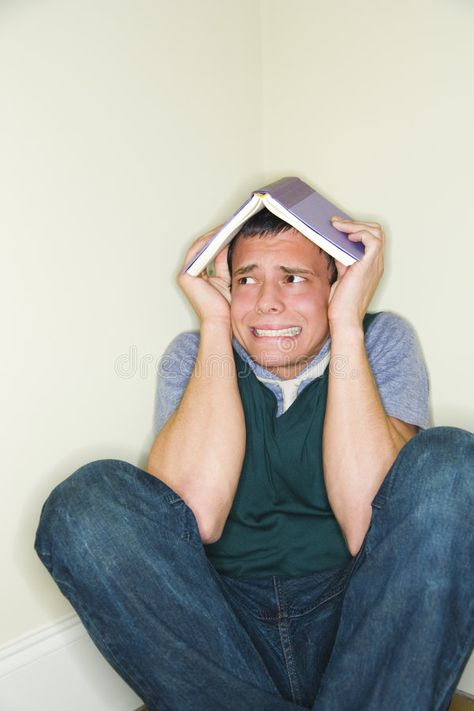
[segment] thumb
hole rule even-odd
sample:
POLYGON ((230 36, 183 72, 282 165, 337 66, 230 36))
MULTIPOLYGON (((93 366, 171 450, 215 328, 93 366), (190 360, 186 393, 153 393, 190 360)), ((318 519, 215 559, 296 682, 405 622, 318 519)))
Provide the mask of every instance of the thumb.
POLYGON ((337 279, 331 286, 329 295, 328 304, 330 303, 333 297, 336 290, 348 267, 343 264, 337 260, 335 260, 335 263, 337 271, 337 279))
POLYGON ((339 282, 337 281, 333 283, 330 289, 330 291, 328 301, 328 305, 330 304, 334 295, 334 294, 339 282))
POLYGON ((340 280, 347 270, 348 267, 344 265, 340 262, 337 260, 335 260, 335 263, 338 275, 337 280, 338 281, 340 280))

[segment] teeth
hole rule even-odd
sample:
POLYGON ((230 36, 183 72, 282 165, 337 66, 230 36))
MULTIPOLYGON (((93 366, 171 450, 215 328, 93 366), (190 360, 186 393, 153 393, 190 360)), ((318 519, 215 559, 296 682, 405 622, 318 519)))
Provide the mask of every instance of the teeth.
POLYGON ((287 329, 273 330, 254 329, 255 335, 259 337, 268 336, 272 337, 285 336, 294 336, 298 335, 301 331, 301 327, 292 327, 287 329))

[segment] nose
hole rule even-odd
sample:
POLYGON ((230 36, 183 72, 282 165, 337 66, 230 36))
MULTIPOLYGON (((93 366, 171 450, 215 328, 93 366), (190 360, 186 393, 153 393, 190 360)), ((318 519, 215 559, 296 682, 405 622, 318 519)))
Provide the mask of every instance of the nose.
POLYGON ((279 313, 284 310, 284 304, 281 295, 277 286, 269 282, 264 282, 260 289, 256 303, 256 311, 259 313, 279 313))

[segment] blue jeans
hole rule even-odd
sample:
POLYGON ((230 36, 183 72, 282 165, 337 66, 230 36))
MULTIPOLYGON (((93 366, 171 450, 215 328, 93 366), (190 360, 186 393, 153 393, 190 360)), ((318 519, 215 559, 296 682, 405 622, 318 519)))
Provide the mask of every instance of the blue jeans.
POLYGON ((218 574, 206 557, 192 510, 165 483, 124 461, 106 460, 85 465, 55 489, 44 506, 36 542, 37 553, 79 615, 99 650, 152 711, 274 711, 309 708, 319 711, 427 711, 446 710, 474 643, 474 436, 459 429, 440 427, 420 433, 402 449, 372 504, 372 521, 361 550, 346 568, 328 570, 303 577, 274 576, 257 579, 234 579, 218 574))

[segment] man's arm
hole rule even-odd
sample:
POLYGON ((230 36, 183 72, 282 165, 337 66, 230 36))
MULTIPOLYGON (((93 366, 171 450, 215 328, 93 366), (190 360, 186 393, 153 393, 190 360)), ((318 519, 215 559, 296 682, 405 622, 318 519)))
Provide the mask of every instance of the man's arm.
MULTIPOLYGON (((200 345, 193 371, 180 404, 157 436, 151 450, 147 467, 148 472, 163 481, 181 496, 194 513, 203 543, 211 543, 220 537, 237 489, 245 450, 245 426, 242 406, 237 381, 231 341, 230 311, 227 293, 229 281, 224 250, 216 260, 216 277, 194 277, 180 273, 178 282, 193 306, 200 320, 200 345)), ((210 232, 195 244, 186 256, 185 265, 209 237, 210 232)))
POLYGON ((351 555, 357 555, 370 524, 372 511, 371 504, 384 478, 404 444, 418 432, 416 427, 386 415, 367 357, 362 322, 367 308, 383 273, 383 233, 379 225, 372 223, 355 223, 351 221, 335 222, 335 226, 348 233, 351 239, 363 242, 366 251, 362 260, 350 267, 344 267, 338 263, 338 280, 332 290, 328 312, 331 341, 331 361, 329 373, 328 394, 323 436, 323 455, 325 482, 330 504, 345 536, 351 555))

